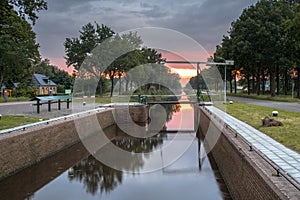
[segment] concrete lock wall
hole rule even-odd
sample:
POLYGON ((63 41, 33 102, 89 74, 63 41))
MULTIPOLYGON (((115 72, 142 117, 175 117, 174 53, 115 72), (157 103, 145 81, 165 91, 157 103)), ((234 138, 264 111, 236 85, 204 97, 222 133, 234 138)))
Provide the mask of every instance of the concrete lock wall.
MULTIPOLYGON (((75 123, 73 119, 69 119, 67 120, 61 121, 28 129, 29 130, 15 132, 6 134, 0 135, 0 180, 36 163, 80 141, 79 137, 77 133, 75 123)), ((107 110, 96 113, 97 118, 102 129, 115 124, 114 117, 112 113, 112 109, 107 110)), ((130 108, 130 115, 135 116, 132 120, 139 122, 145 120, 146 106, 135 108, 134 106, 130 108), (141 119, 137 116, 142 116, 141 119), (140 114, 143 113, 143 116, 140 114)), ((90 115, 77 118, 75 120, 89 121, 90 115)))
MULTIPOLYGON (((208 111, 204 108, 200 108, 200 125, 197 133, 202 139, 208 134, 208 129, 212 130, 216 134, 217 132, 221 134, 216 144, 210 153, 211 153, 217 165, 219 170, 222 175, 231 194, 234 199, 289 199, 295 191, 297 192, 294 187, 290 184, 282 177, 274 176, 275 170, 268 164, 257 154, 250 150, 249 146, 240 138, 235 136, 233 132, 221 123, 221 119, 208 111)), ((207 149, 208 147, 204 141, 204 145, 207 149)))

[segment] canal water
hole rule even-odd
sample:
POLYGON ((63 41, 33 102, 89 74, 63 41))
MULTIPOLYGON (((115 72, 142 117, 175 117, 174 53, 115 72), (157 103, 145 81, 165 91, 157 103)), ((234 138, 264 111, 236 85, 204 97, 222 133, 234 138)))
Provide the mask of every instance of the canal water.
POLYGON ((200 158, 204 150, 199 139, 195 137, 193 118, 194 112, 191 105, 174 105, 171 110, 169 120, 166 124, 165 131, 150 138, 142 139, 127 137, 116 127, 110 127, 108 131, 113 132, 117 137, 111 142, 115 145, 127 151, 138 153, 157 151, 161 151, 161 163, 169 157, 168 153, 164 151, 162 147, 171 142, 175 146, 180 146, 184 141, 191 140, 191 144, 182 155, 182 156, 173 163, 152 172, 144 173, 138 173, 150 163, 151 155, 144 158, 143 162, 138 162, 131 166, 134 173, 119 171, 111 168, 102 163, 89 154, 81 143, 75 145, 55 155, 0 182, 0 200, 24 199, 43 200, 54 200, 52 199, 72 200, 76 199, 83 200, 105 199, 114 200, 130 200, 141 199, 145 200, 162 199, 168 200, 197 199, 230 199, 230 196, 224 183, 211 157, 204 159, 200 158), (183 129, 176 133, 173 130, 183 129), (184 123, 183 126, 178 126, 179 123, 184 123))

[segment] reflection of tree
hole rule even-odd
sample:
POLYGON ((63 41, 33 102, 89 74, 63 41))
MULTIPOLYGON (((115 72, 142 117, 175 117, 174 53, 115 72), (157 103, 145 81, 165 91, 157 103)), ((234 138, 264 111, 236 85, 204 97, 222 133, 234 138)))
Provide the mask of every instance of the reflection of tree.
POLYGON ((162 106, 166 107, 165 108, 167 113, 167 122, 171 120, 174 113, 179 112, 181 107, 181 105, 179 104, 166 104, 162 106))
POLYGON ((148 153, 152 151, 158 147, 159 145, 163 144, 163 139, 166 138, 166 134, 162 133, 161 133, 154 136, 147 138, 141 138, 143 139, 138 138, 134 138, 124 137, 120 139, 114 140, 112 141, 113 143, 114 144, 120 148, 121 148, 126 151, 134 153, 148 153))
POLYGON ((81 182, 85 185, 86 189, 87 192, 92 194, 95 195, 100 188, 100 190, 101 194, 104 190, 104 192, 109 192, 113 190, 118 184, 122 182, 122 172, 113 169, 103 164, 97 160, 92 156, 90 156, 86 159, 81 161, 70 169, 68 173, 69 180, 73 181, 74 180, 81 182))
MULTIPOLYGON (((115 189, 117 185, 122 183, 123 177, 122 171, 115 170, 105 165, 96 159, 92 156, 90 156, 86 159, 81 161, 74 166, 69 170, 68 175, 70 181, 78 181, 83 183, 86 188, 87 192, 95 195, 100 188, 100 193, 105 192, 109 192, 115 189)), ((128 152, 143 153, 151 152, 156 148, 163 143, 163 140, 167 135, 162 133, 149 138, 145 138, 139 139, 140 138, 123 137, 113 140, 112 143, 118 147, 128 152)), ((137 171, 143 167, 144 162, 136 162, 133 171, 137 171)), ((127 170, 128 164, 124 163, 123 169, 127 170)), ((144 158, 147 158, 146 153, 144 158)))

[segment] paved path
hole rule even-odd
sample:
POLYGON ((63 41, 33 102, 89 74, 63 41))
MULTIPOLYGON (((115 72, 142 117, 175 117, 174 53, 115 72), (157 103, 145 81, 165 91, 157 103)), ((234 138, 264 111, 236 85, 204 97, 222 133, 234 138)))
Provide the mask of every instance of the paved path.
POLYGON ((227 99, 230 100, 238 102, 242 102, 244 103, 256 105, 268 107, 278 109, 289 111, 298 112, 300 112, 300 105, 299 103, 281 102, 264 100, 260 100, 247 98, 238 97, 228 96, 227 99))
POLYGON ((51 112, 48 112, 48 104, 44 104, 40 106, 40 114, 37 113, 36 106, 32 106, 36 102, 31 102, 25 101, 27 102, 19 102, 1 103, 0 106, 0 114, 5 115, 18 115, 31 117, 42 118, 54 118, 68 115, 77 112, 86 111, 84 110, 95 109, 93 108, 100 106, 97 104, 86 104, 84 107, 82 103, 71 103, 70 105, 70 109, 67 109, 67 105, 65 102, 61 104, 61 110, 58 110, 58 104, 52 104, 51 107, 51 112))
POLYGON ((0 103, 0 114, 5 115, 16 115, 32 117, 41 118, 55 118, 72 114, 72 113, 76 113, 84 111, 90 110, 101 107, 123 106, 134 105, 141 105, 138 103, 112 103, 108 104, 92 103, 87 103, 83 107, 83 104, 79 102, 75 102, 70 103, 70 109, 67 109, 67 105, 65 102, 61 104, 61 110, 58 110, 58 105, 56 104, 52 104, 51 107, 51 112, 48 112, 48 104, 44 104, 40 106, 40 112, 38 115, 36 108, 36 106, 32 106, 36 102, 29 101, 25 101, 27 102, 16 102, 0 103))
POLYGON ((296 152, 289 149, 271 138, 263 133, 243 122, 235 118, 215 107, 211 106, 205 107, 210 111, 216 115, 221 119, 233 129, 238 132, 238 134, 242 136, 254 147, 263 153, 267 157, 271 160, 279 167, 286 172, 292 177, 300 184, 300 154, 296 152))

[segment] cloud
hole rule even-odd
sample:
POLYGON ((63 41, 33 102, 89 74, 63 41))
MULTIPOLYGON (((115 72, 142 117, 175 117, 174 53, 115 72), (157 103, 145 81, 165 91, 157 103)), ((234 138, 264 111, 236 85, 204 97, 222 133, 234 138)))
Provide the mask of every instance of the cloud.
POLYGON ((153 0, 151 1, 141 0, 70 0, 66 1, 56 0, 50 0, 48 3, 48 10, 39 13, 39 18, 34 28, 37 34, 37 39, 41 46, 41 52, 43 56, 51 59, 51 57, 64 57, 64 48, 63 44, 66 38, 78 37, 80 28, 87 23, 96 21, 100 24, 104 24, 112 28, 115 32, 119 32, 141 27, 152 26, 170 28, 188 35, 203 45, 208 51, 212 51, 216 45, 221 42, 222 37, 229 29, 231 22, 241 14, 243 9, 256 2, 258 0, 249 0, 245 1, 233 0, 189 0, 185 1, 177 0, 153 0))
POLYGON ((161 26, 177 30, 188 35, 194 39, 199 42, 210 51, 221 41, 222 35, 226 35, 232 21, 238 18, 241 13, 243 9, 256 2, 256 0, 247 1, 225 0, 221 1, 217 0, 207 0, 202 4, 187 6, 182 9, 170 18, 159 22, 152 20, 151 24, 152 23, 158 26, 161 26))

